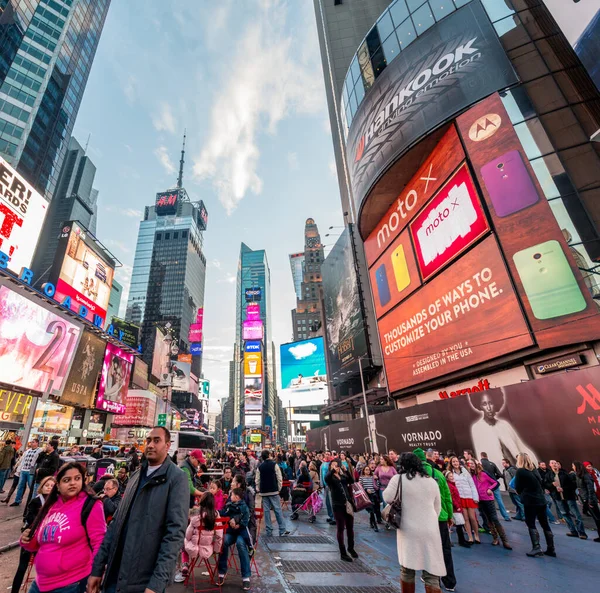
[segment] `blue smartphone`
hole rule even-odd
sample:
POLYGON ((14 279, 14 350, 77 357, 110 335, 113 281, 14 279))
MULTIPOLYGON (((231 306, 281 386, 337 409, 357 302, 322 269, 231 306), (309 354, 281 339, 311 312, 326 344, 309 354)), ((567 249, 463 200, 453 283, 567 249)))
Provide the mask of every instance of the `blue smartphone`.
POLYGON ((382 307, 389 303, 391 299, 391 295, 388 282, 386 269, 385 264, 381 264, 375 273, 379 300, 382 307))

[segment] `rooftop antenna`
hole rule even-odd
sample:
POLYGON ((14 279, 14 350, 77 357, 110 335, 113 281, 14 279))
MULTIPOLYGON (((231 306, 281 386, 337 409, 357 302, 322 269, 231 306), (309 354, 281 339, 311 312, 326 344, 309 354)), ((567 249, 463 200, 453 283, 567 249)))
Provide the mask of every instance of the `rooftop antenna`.
POLYGON ((181 154, 179 173, 177 184, 177 188, 182 188, 183 176, 184 159, 185 153, 186 134, 186 130, 184 130, 183 144, 181 154))
POLYGON ((87 154, 88 149, 90 140, 91 138, 91 133, 89 133, 88 136, 86 143, 86 145, 84 151, 87 154))

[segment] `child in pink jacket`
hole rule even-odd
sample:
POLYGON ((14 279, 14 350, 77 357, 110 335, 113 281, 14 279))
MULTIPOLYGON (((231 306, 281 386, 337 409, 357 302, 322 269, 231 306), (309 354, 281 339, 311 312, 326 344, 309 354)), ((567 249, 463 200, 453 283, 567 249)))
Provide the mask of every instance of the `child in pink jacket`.
POLYGON ((201 498, 199 507, 191 511, 190 521, 185 534, 184 549, 182 553, 182 576, 188 576, 190 562, 196 559, 201 560, 210 558, 213 554, 221 552, 223 537, 223 530, 215 530, 215 523, 219 515, 215 508, 215 498, 211 492, 205 492, 201 498))
POLYGON ((215 509, 219 512, 223 510, 227 501, 227 496, 222 489, 222 484, 220 480, 215 480, 210 483, 209 488, 209 492, 213 495, 214 499, 215 509))

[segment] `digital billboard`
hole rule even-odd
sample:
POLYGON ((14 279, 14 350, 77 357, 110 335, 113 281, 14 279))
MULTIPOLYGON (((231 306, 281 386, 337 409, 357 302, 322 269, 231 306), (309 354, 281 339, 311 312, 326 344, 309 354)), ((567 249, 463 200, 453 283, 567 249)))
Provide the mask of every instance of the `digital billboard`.
POLYGON ((135 357, 132 379, 132 385, 142 390, 148 389, 149 383, 148 377, 149 371, 148 365, 139 357, 135 357))
POLYGON ((249 377, 258 377, 262 376, 262 356, 260 352, 255 353, 249 352, 244 352, 244 376, 249 377))
POLYGON ((263 324, 261 320, 244 320, 243 323, 242 336, 243 340, 263 340, 263 324))
POLYGON ((177 213, 177 209, 179 194, 178 189, 168 191, 159 193, 156 194, 155 211, 158 216, 169 215, 173 215, 177 213))
POLYGON ((83 305, 88 312, 86 318, 93 322, 96 314, 105 322, 114 274, 114 261, 103 255, 93 236, 76 222, 71 221, 64 224, 60 234, 57 254, 50 277, 56 288, 55 299, 61 302, 68 296, 71 300, 71 310, 78 312, 83 305))
POLYGON ((280 395, 284 408, 290 405, 294 407, 313 405, 323 405, 328 398, 325 354, 323 337, 319 337, 301 341, 280 345, 281 384, 282 388, 280 395))
POLYGON ((262 426, 262 415, 258 414, 246 414, 244 418, 245 418, 244 423, 246 427, 254 428, 262 426))
POLYGON ((60 397, 65 387, 82 331, 81 325, 54 312, 56 308, 47 308, 40 299, 33 300, 28 298, 23 291, 16 292, 7 285, 0 283, 0 373, 3 383, 44 393, 49 388, 51 395, 60 397))
POLYGON ((260 287, 245 288, 245 298, 246 302, 254 302, 261 301, 262 297, 262 288, 260 287))
POLYGON ((202 355, 202 343, 200 342, 192 342, 194 343, 190 343, 189 350, 190 348, 190 353, 195 356, 200 355, 202 355))
POLYGON ((75 355, 74 360, 59 402, 89 409, 93 407, 96 386, 103 364, 106 342, 90 332, 84 331, 75 355))
POLYGON ((262 414, 263 396, 263 384, 262 377, 244 377, 244 409, 246 414, 262 414))
POLYGON ((53 436, 66 437, 71 426, 71 420, 75 408, 47 401, 45 402, 40 402, 36 408, 30 434, 32 438, 50 438, 53 436))
POLYGON ((246 341, 244 345, 244 351, 247 352, 261 352, 261 342, 259 341, 246 341))
POLYGON ((207 229, 208 217, 208 213, 205 205, 202 199, 199 204, 198 215, 199 219, 198 221, 200 230, 204 231, 207 229))
POLYGON ((190 325, 188 336, 188 342, 202 342, 202 323, 194 323, 190 325))
POLYGON ((429 28, 425 34, 415 39, 383 70, 358 108, 351 125, 347 142, 351 183, 358 209, 376 180, 399 156, 428 133, 472 104, 496 91, 518 83, 518 78, 482 5, 478 2, 471 2, 429 28))
POLYGON ((96 408, 115 414, 124 414, 126 410, 126 400, 132 367, 134 359, 134 355, 111 343, 108 343, 106 348, 96 403, 96 408))
POLYGON ((8 269, 15 274, 19 274, 23 267, 30 268, 33 257, 48 209, 49 203, 12 167, 0 156, 0 250, 9 255, 8 269))
POLYGON ((190 363, 191 365, 192 361, 192 354, 181 353, 177 356, 177 360, 181 362, 190 363))
POLYGON ((172 389, 175 391, 190 392, 190 385, 191 363, 178 361, 171 364, 171 372, 173 377, 172 382, 172 389))
POLYGON ((424 281, 449 262, 458 256, 486 232, 489 228, 466 164, 463 164, 438 193, 415 218, 410 225, 410 229, 421 274, 424 281))
POLYGON ((140 338, 141 330, 140 326, 116 317, 113 317, 107 332, 115 337, 120 341, 132 348, 137 350, 140 344, 140 338))
POLYGON ((249 303, 246 307, 246 320, 260 320, 260 303, 249 303))
POLYGON ((165 339, 165 334, 158 328, 156 328, 154 348, 153 354, 151 374, 158 380, 161 381, 169 374, 170 349, 169 344, 165 339))
POLYGON ((200 325, 202 328, 203 322, 204 312, 204 308, 198 308, 196 316, 196 323, 200 325))
POLYGON ((354 255, 350 233, 350 227, 346 227, 322 265, 322 280, 325 308, 326 325, 329 351, 328 356, 330 373, 333 378, 342 369, 347 369, 354 364, 358 372, 356 364, 359 357, 368 354, 365 330, 365 322, 359 292, 354 255))
POLYGON ((157 396, 151 392, 146 390, 138 390, 130 389, 127 394, 126 401, 126 410, 124 415, 114 417, 112 424, 118 426, 134 426, 153 427, 155 422, 157 405, 157 396))

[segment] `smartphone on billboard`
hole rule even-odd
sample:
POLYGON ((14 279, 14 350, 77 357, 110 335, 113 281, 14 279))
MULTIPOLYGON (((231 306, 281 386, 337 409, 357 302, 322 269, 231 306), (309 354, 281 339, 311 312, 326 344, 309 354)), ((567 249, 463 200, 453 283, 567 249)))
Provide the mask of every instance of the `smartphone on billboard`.
POLYGON ((488 191, 493 208, 498 217, 505 217, 520 211, 539 202, 539 195, 519 150, 512 150, 502 155, 482 166, 481 173, 484 183, 488 191))
POLYGON ((550 319, 582 311, 586 308, 586 302, 564 252, 559 242, 555 240, 551 240, 514 253, 513 259, 534 315, 538 320, 550 319))
POLYGON ((391 259, 398 292, 401 292, 410 285, 410 277, 405 255, 403 245, 399 245, 397 249, 392 252, 391 259))
POLYGON ((387 305, 390 302, 391 296, 387 276, 386 268, 383 262, 375 272, 377 288, 380 304, 383 307, 387 305))

